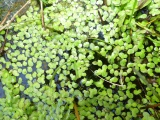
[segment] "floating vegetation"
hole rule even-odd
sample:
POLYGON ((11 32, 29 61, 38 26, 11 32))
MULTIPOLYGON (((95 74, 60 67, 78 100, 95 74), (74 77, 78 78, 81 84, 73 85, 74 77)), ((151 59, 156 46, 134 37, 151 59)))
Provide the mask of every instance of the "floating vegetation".
MULTIPOLYGON (((29 0, 25 3, 30 6, 24 15, 18 16, 19 10, 14 14, 10 21, 4 20, 3 24, 0 24, 0 91, 0 119, 5 120, 11 119, 30 120, 76 120, 130 120, 134 119, 145 120, 156 120, 160 119, 160 88, 160 37, 160 1, 158 0, 150 1, 152 0, 89 0, 42 0, 38 2, 29 0)), ((20 8, 25 8, 25 4, 20 8)))

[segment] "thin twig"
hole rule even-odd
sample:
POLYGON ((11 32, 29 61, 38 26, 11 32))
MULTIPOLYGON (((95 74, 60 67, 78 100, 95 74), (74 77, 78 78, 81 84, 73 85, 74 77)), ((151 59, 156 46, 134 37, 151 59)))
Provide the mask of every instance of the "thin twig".
POLYGON ((160 103, 157 104, 149 105, 146 106, 146 108, 155 108, 160 106, 160 103))
POLYGON ((103 5, 106 5, 107 7, 107 0, 103 0, 103 5))
POLYGON ((102 25, 104 25, 104 20, 103 22, 102 15, 101 16, 100 11, 98 9, 98 14, 100 18, 102 25))
POLYGON ((141 84, 140 80, 137 81, 139 82, 141 89, 142 87, 142 90, 146 96, 146 94, 145 91, 141 84))
POLYGON ((10 14, 10 9, 7 14, 4 18, 0 24, 0 26, 4 24, 5 23, 7 19, 10 14))
POLYGON ((72 103, 74 103, 74 107, 75 113, 77 120, 80 120, 80 116, 78 110, 78 108, 75 102, 72 103))
POLYGON ((120 81, 123 86, 123 82, 122 73, 120 70, 120 81))
POLYGON ((4 29, 10 25, 11 23, 15 18, 27 5, 31 3, 31 0, 29 0, 16 12, 9 22, 0 28, 0 31, 4 29))
POLYGON ((135 24, 142 28, 151 33, 159 37, 160 37, 160 34, 156 33, 156 32, 151 30, 144 26, 140 23, 137 23, 135 24))
POLYGON ((152 23, 158 19, 160 18, 160 16, 158 16, 146 24, 148 25, 152 23))
MULTIPOLYGON (((96 76, 109 83, 113 85, 119 86, 123 86, 125 85, 121 85, 114 83, 111 82, 106 80, 103 78, 97 75, 96 76)), ((94 73, 94 72, 90 69, 93 73, 94 73)), ((94 75, 95 75, 96 74, 94 74, 94 75)))
POLYGON ((43 8, 43 4, 42 0, 40 0, 41 13, 42 26, 45 30, 45 28, 44 15, 43 8))

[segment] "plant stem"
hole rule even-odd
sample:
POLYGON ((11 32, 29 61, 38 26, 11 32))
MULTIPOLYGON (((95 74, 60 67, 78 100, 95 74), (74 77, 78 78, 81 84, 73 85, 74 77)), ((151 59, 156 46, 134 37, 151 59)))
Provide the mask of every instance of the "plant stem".
POLYGON ((42 26, 45 30, 45 28, 44 15, 43 8, 43 2, 40 0, 41 13, 42 26))
POLYGON ((73 102, 74 106, 75 113, 77 120, 80 120, 80 116, 78 110, 78 108, 75 102, 74 103, 73 102))

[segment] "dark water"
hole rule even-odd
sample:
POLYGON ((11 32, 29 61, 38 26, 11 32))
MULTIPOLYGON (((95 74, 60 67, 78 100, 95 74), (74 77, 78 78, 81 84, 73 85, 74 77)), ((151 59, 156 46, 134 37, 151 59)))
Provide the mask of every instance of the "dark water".
MULTIPOLYGON (((0 0, 0 20, 1 22, 10 10, 10 14, 8 18, 9 20, 23 5, 28 1, 26 0, 0 0)), ((20 14, 22 14, 26 11, 28 7, 26 7, 26 8, 22 10, 20 14)))
POLYGON ((0 98, 6 97, 5 96, 5 95, 2 84, 0 81, 0 98))
MULTIPOLYGON (((10 12, 8 17, 7 17, 6 21, 11 19, 16 12, 28 1, 26 0, 0 0, 0 23, 2 22, 8 13, 9 12, 10 12)), ((19 78, 20 76, 22 79, 22 85, 26 86, 24 87, 28 87, 28 85, 27 80, 23 74, 20 74, 19 78)), ((5 95, 2 84, 0 81, 0 98, 6 97, 5 96, 5 95)), ((25 6, 27 7, 21 11, 19 15, 20 15, 24 14, 26 10, 27 10, 29 6, 25 6)), ((7 57, 7 56, 6 52, 3 56, 0 56, 5 58, 5 61, 9 61, 7 57)), ((0 63, 4 69, 5 67, 6 69, 5 64, 1 63, 0 63)), ((12 65, 11 67, 8 69, 12 69, 12 65)))

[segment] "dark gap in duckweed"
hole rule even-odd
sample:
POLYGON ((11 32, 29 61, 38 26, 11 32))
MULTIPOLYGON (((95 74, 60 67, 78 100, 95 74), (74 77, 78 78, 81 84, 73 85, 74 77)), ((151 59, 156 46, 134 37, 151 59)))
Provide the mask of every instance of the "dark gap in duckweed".
POLYGON ((20 91, 20 97, 22 98, 29 99, 31 102, 33 98, 27 95, 22 91, 20 91))
MULTIPOLYGON (((5 55, 7 51, 5 50, 4 49, 7 42, 6 37, 6 35, 2 35, 2 36, 4 39, 3 43, 1 40, 0 54, 0 58, 1 56, 5 58, 5 55)), ((7 32, 7 31, 8 30, 4 31, 7 32)))
POLYGON ((104 40, 104 37, 103 32, 100 31, 98 34, 98 39, 104 40))
POLYGON ((57 56, 61 59, 59 61, 64 58, 63 56, 58 53, 57 56))
POLYGON ((6 61, 7 63, 9 60, 8 56, 7 58, 7 53, 8 52, 4 53, 4 58, 6 61))
POLYGON ((140 18, 137 20, 141 21, 144 21, 145 20, 149 21, 151 16, 149 15, 149 11, 147 7, 145 7, 143 8, 138 10, 136 14, 136 16, 138 16, 142 14, 146 14, 147 16, 147 18, 140 18))
POLYGON ((59 74, 56 74, 54 78, 54 80, 57 86, 56 85, 56 90, 58 93, 61 89, 61 87, 59 79, 59 74))
MULTIPOLYGON (((103 64, 104 65, 108 65, 109 64, 106 57, 102 56, 102 55, 95 51, 94 53, 95 59, 90 61, 92 62, 91 63, 94 61, 101 60, 103 64)), ((112 52, 108 51, 107 55, 108 55, 112 52)), ((94 70, 97 68, 93 69, 94 70)), ((98 67, 98 66, 97 65, 97 67, 98 67)))
POLYGON ((54 78, 55 82, 56 83, 57 83, 59 78, 59 74, 56 74, 54 78))
POLYGON ((44 80, 46 85, 49 85, 49 81, 50 82, 47 78, 47 74, 45 70, 44 73, 44 77, 45 75, 44 80))
POLYGON ((1 81, 0 84, 0 98, 5 98, 5 91, 3 90, 3 86, 1 81))
POLYGON ((78 87, 76 89, 82 90, 86 88, 86 86, 81 83, 83 82, 81 82, 83 77, 79 78, 76 80, 76 82, 78 85, 78 87))
POLYGON ((147 14, 148 16, 149 12, 149 11, 147 7, 145 7, 139 10, 142 14, 147 14))
POLYGON ((57 87, 56 88, 58 93, 62 88, 60 84, 56 84, 57 87))
POLYGON ((0 56, 1 56, 6 59, 6 52, 5 49, 4 51, 2 47, 2 51, 0 50, 1 51, 0 56))

